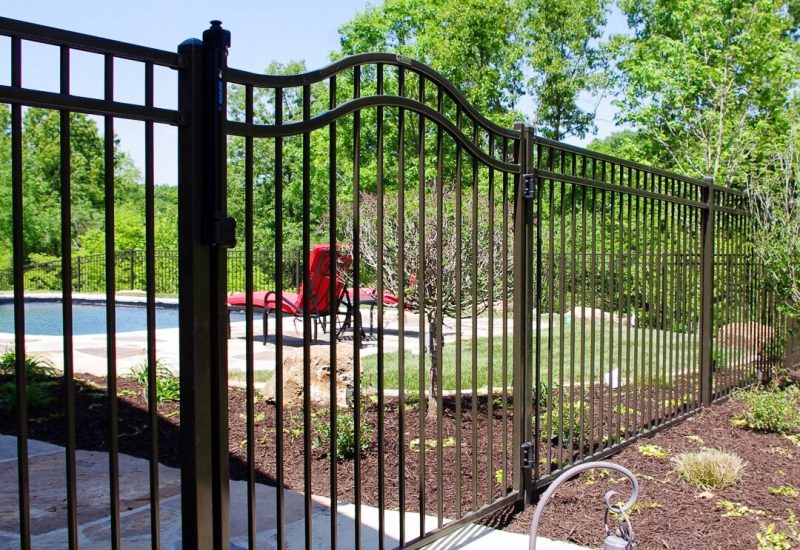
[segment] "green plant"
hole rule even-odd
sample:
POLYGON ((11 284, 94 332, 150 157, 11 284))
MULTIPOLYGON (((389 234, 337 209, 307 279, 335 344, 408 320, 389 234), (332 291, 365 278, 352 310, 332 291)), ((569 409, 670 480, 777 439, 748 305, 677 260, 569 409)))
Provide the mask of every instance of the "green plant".
POLYGON ((737 394, 746 402, 747 410, 741 418, 744 425, 752 430, 782 434, 791 434, 800 431, 800 412, 799 399, 794 391, 787 392, 773 389, 769 390, 758 388, 737 394))
POLYGON ((653 376, 649 380, 649 386, 654 389, 670 389, 672 386, 672 382, 670 378, 662 374, 653 376))
MULTIPOLYGON (((55 401, 48 388, 54 383, 59 373, 49 360, 38 356, 26 356, 24 362, 26 374, 26 382, 25 389, 27 407, 33 409, 47 406, 55 401)), ((17 407, 17 388, 15 379, 16 369, 16 358, 14 350, 7 350, 0 357, 0 378, 10 379, 0 384, 0 409, 5 409, 9 411, 15 411, 17 407)))
POLYGON ((759 542, 758 550, 791 550, 792 546, 792 540, 790 536, 785 533, 778 531, 774 523, 769 523, 762 531, 756 535, 759 542))
MULTIPOLYGON (((336 426, 335 447, 337 460, 347 460, 355 458, 356 454, 368 450, 372 435, 372 427, 364 419, 362 406, 362 418, 359 431, 359 441, 357 445, 354 416, 350 410, 341 408, 336 417, 336 426)), ((312 412, 312 422, 313 430, 317 434, 312 444, 316 448, 326 449, 331 439, 331 426, 328 418, 312 412)))
MULTIPOLYGON (((173 373, 171 369, 161 360, 157 360, 155 364, 156 374, 155 382, 156 398, 156 403, 176 402, 180 400, 180 377, 173 373)), ((143 394, 146 400, 148 397, 148 380, 149 368, 146 362, 140 365, 131 369, 130 375, 142 388, 143 394)))
POLYGON ((538 392, 534 396, 534 400, 538 394, 538 399, 537 403, 541 406, 546 406, 548 402, 549 396, 549 391, 548 387, 546 383, 542 381, 538 385, 538 392))
POLYGON ((727 355, 721 348, 714 346, 712 352, 712 368, 715 370, 724 370, 727 366, 727 355))
POLYGON ((776 361, 784 358, 787 341, 785 334, 779 332, 769 339, 764 345, 761 352, 768 361, 776 361))
MULTIPOLYGON (((48 389, 51 383, 43 381, 34 381, 29 382, 26 386, 26 400, 28 408, 34 409, 49 405, 55 401, 54 397, 50 393, 48 389)), ((0 385, 0 409, 4 408, 10 411, 15 411, 17 407, 17 391, 15 382, 7 382, 0 385)))
POLYGON ((717 506, 725 511, 722 515, 722 517, 732 517, 765 516, 766 512, 760 509, 752 508, 739 502, 736 502, 724 499, 720 499, 717 503, 717 506))
POLYGON ((656 458, 661 459, 665 459, 669 457, 669 453, 664 449, 658 445, 652 444, 642 445, 638 446, 639 451, 642 456, 656 458))
MULTIPOLYGON (((50 360, 36 355, 26 356, 24 362, 26 370, 26 376, 28 380, 48 379, 57 377, 59 373, 50 360)), ((16 358, 14 350, 6 350, 0 357, 0 377, 13 377, 16 372, 16 358)))
POLYGON ((684 453, 672 458, 676 470, 687 483, 694 487, 703 491, 716 491, 734 485, 739 481, 744 464, 741 458, 734 454, 714 449, 706 449, 698 452, 684 453))
POLYGON ((550 414, 544 413, 539 417, 540 427, 543 438, 553 441, 560 439, 564 443, 579 443, 581 431, 581 416, 582 412, 586 415, 584 402, 577 402, 575 403, 564 403, 563 410, 554 407, 550 414))
POLYGON ((768 492, 773 495, 786 497, 794 499, 798 498, 798 490, 794 487, 790 485, 784 485, 786 486, 774 487, 768 487, 768 492))

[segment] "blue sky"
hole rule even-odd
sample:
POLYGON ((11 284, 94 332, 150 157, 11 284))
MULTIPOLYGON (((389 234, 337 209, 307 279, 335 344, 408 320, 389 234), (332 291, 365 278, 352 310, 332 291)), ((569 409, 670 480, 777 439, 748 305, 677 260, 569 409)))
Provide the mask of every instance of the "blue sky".
MULTIPOLYGON (((366 0, 227 2, 168 0, 110 1, 98 2, 83 0, 8 0, 3 7, 3 16, 172 51, 185 39, 200 36, 211 19, 221 19, 225 28, 232 32, 232 43, 228 60, 230 66, 261 73, 271 61, 305 60, 309 69, 327 65, 329 52, 338 47, 338 27, 368 5, 366 0)), ((23 47, 23 85, 41 89, 58 91, 58 51, 54 48, 26 43, 23 47)), ((71 59, 73 93, 99 98, 102 93, 102 66, 99 56, 74 53, 71 59)), ((176 183, 176 130, 169 127, 157 127, 156 132, 156 182, 176 183)), ((115 100, 140 102, 143 95, 141 69, 137 64, 118 62, 115 66, 115 100)), ((117 120, 115 126, 122 148, 130 153, 137 165, 141 166, 144 151, 142 124, 117 120)), ((156 75, 156 105, 175 108, 176 89, 174 79, 165 73, 156 75)), ((613 110, 607 98, 600 101, 597 113, 598 137, 606 136, 614 130, 613 110)), ((0 84, 8 84, 9 41, 3 37, 0 41, 0 84)), ((624 19, 614 11, 609 18, 609 32, 624 32, 624 19)), ((585 107, 593 108, 597 98, 582 98, 585 107)), ((573 143, 584 145, 595 137, 589 136, 583 140, 569 139, 573 143)))

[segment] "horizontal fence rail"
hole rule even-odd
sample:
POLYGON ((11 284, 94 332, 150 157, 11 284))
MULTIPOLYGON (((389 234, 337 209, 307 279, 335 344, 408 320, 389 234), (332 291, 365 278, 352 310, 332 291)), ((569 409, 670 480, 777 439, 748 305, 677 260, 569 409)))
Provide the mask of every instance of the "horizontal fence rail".
POLYGON ((305 547, 418 548, 505 508, 526 506, 565 469, 615 453, 634 440, 676 423, 732 391, 768 379, 780 358, 787 327, 775 296, 764 284, 764 267, 755 254, 745 192, 536 136, 525 123, 507 129, 487 119, 435 70, 401 55, 373 53, 343 58, 322 69, 294 75, 262 75, 226 67, 230 36, 218 22, 171 53, 0 17, 0 38, 10 42, 9 85, 0 86, 0 106, 8 121, 0 139, 11 169, 0 173, 12 225, 12 267, 0 271, 0 290, 13 295, 13 339, 13 371, 0 371, 0 383, 14 383, 15 405, 5 431, 17 437, 17 508, 20 548, 41 545, 32 496, 43 488, 33 472, 28 440, 39 438, 64 446, 65 547, 85 545, 79 512, 78 456, 84 446, 107 454, 103 477, 108 548, 125 547, 128 521, 121 453, 147 459, 147 527, 152 548, 179 544, 186 548, 260 547, 267 536, 281 547, 301 538, 305 547), (26 158, 37 119, 56 123, 58 165, 50 185, 59 202, 58 260, 33 263, 24 238, 38 223, 34 194, 41 188, 26 158), (96 192, 101 254, 79 254, 73 199, 83 179, 76 176, 75 128, 84 114, 99 117, 96 192), (29 370, 25 296, 32 291, 60 293, 60 372, 29 370), (147 324, 140 380, 146 403, 134 400, 117 330, 117 293, 145 292, 147 324), (74 354, 99 352, 75 337, 74 293, 102 293, 105 299, 104 370, 95 378, 84 376, 74 354), (157 249, 156 153, 178 155, 178 250, 157 249), (169 379, 156 330, 156 297, 179 297, 177 405, 162 401, 169 379), (140 181, 124 182, 114 133, 117 118, 141 124, 145 152, 140 181), (32 43, 58 53, 58 92, 25 87, 23 52, 32 43), (119 199, 124 193, 144 215, 145 249, 117 250, 119 199), (72 94, 74 54, 96 56, 104 89, 100 98, 72 94), (181 532, 162 524, 167 513, 159 463, 180 468, 181 532), (142 102, 120 102, 115 67, 123 61, 141 68, 142 102), (155 106, 157 73, 178 84, 178 109, 155 106), (31 397, 44 383, 64 413, 42 421, 31 397), (156 123, 178 127, 177 152, 155 147, 156 123), (343 515, 353 518, 355 530, 341 529, 343 515), (232 313, 243 312, 245 321, 232 323, 232 313))

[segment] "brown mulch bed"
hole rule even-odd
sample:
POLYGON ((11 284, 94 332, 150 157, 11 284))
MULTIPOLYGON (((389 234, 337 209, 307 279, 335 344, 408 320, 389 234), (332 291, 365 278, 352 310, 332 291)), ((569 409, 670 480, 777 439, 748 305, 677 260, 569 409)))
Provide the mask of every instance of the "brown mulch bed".
MULTIPOLYGON (((641 548, 686 549, 758 548, 757 534, 766 524, 775 523, 778 530, 789 531, 786 521, 792 512, 800 516, 799 499, 769 494, 768 487, 788 486, 800 488, 800 447, 781 435, 754 432, 732 426, 729 419, 743 410, 742 402, 731 399, 706 408, 677 425, 634 443, 609 459, 634 471, 641 485, 638 505, 631 518, 641 548), (676 475, 669 460, 643 456, 638 447, 657 444, 673 456, 683 452, 698 451, 705 447, 720 449, 735 453, 746 462, 741 483, 711 495, 695 490, 676 475), (722 499, 744 505, 752 510, 742 515, 725 516, 722 499)), ((547 505, 540 527, 540 535, 596 547, 602 539, 603 493, 613 488, 627 498, 629 484, 612 471, 611 479, 587 472, 560 487, 547 505)), ((508 531, 528 533, 533 512, 532 508, 502 522, 508 531)))
MULTIPOLYGON (((741 410, 741 402, 730 400, 710 407, 674 427, 634 443, 610 459, 633 470, 641 484, 640 504, 631 518, 642 548, 756 548, 756 533, 768 523, 776 523, 779 529, 787 530, 788 509, 800 515, 798 499, 770 494, 767 487, 800 486, 800 448, 783 436, 755 433, 731 426, 729 418, 741 410), (733 451, 747 462, 741 483, 705 499, 674 474, 669 460, 641 456, 638 446, 657 443, 671 454, 711 447, 733 451), (721 500, 739 503, 758 511, 725 518, 721 500)), ((437 480, 439 468, 436 445, 426 450, 424 483, 420 483, 419 452, 410 450, 411 441, 420 437, 418 404, 406 404, 406 426, 400 439, 398 401, 388 398, 385 415, 384 477, 378 477, 377 406, 368 398, 363 411, 365 422, 372 426, 368 447, 360 461, 361 502, 378 505, 379 479, 383 479, 385 505, 392 510, 399 507, 400 471, 405 477, 406 510, 420 509, 420 487, 424 490, 426 512, 455 517, 506 493, 503 472, 512 466, 511 431, 514 416, 507 409, 504 429, 502 409, 495 398, 490 411, 486 397, 478 397, 474 437, 478 452, 473 454, 473 429, 470 397, 462 400, 461 449, 446 444, 442 449, 441 486, 437 480), (489 464, 489 417, 493 431, 492 460, 489 464), (407 454, 404 466, 400 466, 401 439, 407 454), (503 447, 503 433, 507 433, 507 452, 503 447), (456 467, 457 456, 461 461, 460 471, 456 467), (473 480, 473 466, 478 474, 473 480)), ((548 505, 539 534, 595 547, 602 543, 603 493, 612 488, 626 496, 628 485, 596 473, 592 478, 587 473, 562 486, 548 505)), ((105 379, 80 374, 76 379, 76 419, 78 448, 107 451, 108 405, 105 379)), ((140 387, 132 380, 122 378, 118 380, 120 452, 148 458, 148 408, 140 387)), ((259 399, 255 408, 255 465, 257 482, 275 484, 275 407, 259 399)), ((306 482, 301 411, 284 411, 284 486, 303 491, 306 482)), ((55 402, 30 412, 29 437, 65 445, 63 388, 57 381, 48 388, 55 402)), ((231 478, 247 479, 246 454, 245 391, 231 386, 229 395, 231 478)), ((159 460, 168 466, 180 467, 179 405, 169 402, 159 406, 159 460)), ((312 493, 330 496, 330 461, 327 456, 328 444, 313 446, 310 462, 312 493)), ((336 463, 337 500, 355 501, 355 460, 346 460, 336 463)), ((485 523, 517 532, 528 531, 533 508, 519 514, 503 511, 485 523)), ((444 441, 456 436, 455 398, 445 398, 441 433, 444 441)), ((13 434, 16 429, 14 414, 0 414, 0 433, 13 434)), ((425 419, 425 439, 436 441, 438 424, 435 417, 425 419)), ((314 412, 316 427, 327 420, 325 407, 314 412)), ((322 434, 314 428, 309 434, 313 444, 322 434)))

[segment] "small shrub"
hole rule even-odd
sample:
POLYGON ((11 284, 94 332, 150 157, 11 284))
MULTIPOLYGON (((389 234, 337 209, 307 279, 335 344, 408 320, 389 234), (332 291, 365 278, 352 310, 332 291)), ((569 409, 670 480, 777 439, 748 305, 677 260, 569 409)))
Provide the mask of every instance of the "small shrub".
MULTIPOLYGON (((352 412, 343 408, 336 417, 336 435, 335 442, 336 456, 338 460, 347 460, 355 458, 356 454, 368 450, 371 441, 372 431, 371 426, 362 419, 360 423, 359 444, 356 444, 355 424, 352 412)), ((315 414, 312 417, 313 428, 317 435, 313 443, 313 447, 327 449, 331 436, 330 421, 315 414)))
POLYGON ((657 389, 670 389, 672 386, 672 380, 668 376, 662 375, 657 375, 652 377, 648 380, 648 384, 650 388, 657 389))
POLYGON ((555 406, 551 412, 549 425, 547 412, 540 415, 540 428, 543 438, 553 441, 560 439, 565 443, 579 443, 578 439, 581 432, 581 412, 585 410, 584 402, 564 403, 563 411, 559 411, 555 406))
MULTIPOLYGON (((56 401, 47 388, 52 384, 49 382, 33 380, 27 383, 25 392, 27 405, 28 409, 35 409, 47 406, 56 401)), ((6 382, 0 386, 0 409, 4 408, 10 411, 16 411, 17 407, 17 391, 15 382, 6 382)))
MULTIPOLYGON (((173 373, 167 365, 158 359, 155 364, 156 372, 156 403, 176 402, 180 400, 180 377, 173 373)), ((148 375, 149 369, 146 362, 136 367, 132 368, 130 374, 133 379, 142 387, 143 394, 146 400, 148 395, 148 375)))
MULTIPOLYGON (((547 384, 544 382, 540 382, 538 386, 538 405, 542 406, 546 406, 548 402, 549 396, 549 390, 547 384)), ((536 394, 533 395, 534 399, 536 399, 536 394)))
POLYGON ((800 431, 800 409, 796 393, 776 390, 756 389, 739 394, 747 405, 747 411, 742 418, 744 425, 754 430, 782 434, 791 434, 800 431))
POLYGON ((702 491, 716 491, 734 485, 739 481, 744 464, 740 457, 734 454, 714 449, 708 449, 697 452, 680 454, 672 459, 677 471, 685 481, 694 487, 702 491))
MULTIPOLYGON (((60 373, 49 360, 36 356, 26 356, 24 363, 26 372, 26 400, 28 409, 35 409, 47 406, 55 401, 48 388, 53 384, 60 373)), ((15 379, 16 369, 16 358, 14 350, 9 350, 0 355, 0 378, 11 379, 0 384, 0 408, 9 411, 16 411, 17 405, 17 388, 15 379)))
MULTIPOLYGON (((26 370, 26 376, 28 380, 39 380, 55 378, 59 375, 59 372, 48 359, 33 355, 31 356, 26 356, 24 362, 26 370)), ((16 373, 16 359, 14 350, 6 350, 0 357, 0 377, 13 377, 16 373)))
POLYGON ((765 343, 762 349, 762 356, 769 361, 777 361, 784 358, 787 341, 785 334, 779 332, 765 343))
POLYGON ((725 351, 715 346, 712 351, 712 366, 713 370, 719 370, 717 371, 725 370, 727 366, 727 355, 725 351))

